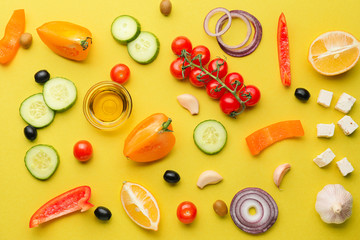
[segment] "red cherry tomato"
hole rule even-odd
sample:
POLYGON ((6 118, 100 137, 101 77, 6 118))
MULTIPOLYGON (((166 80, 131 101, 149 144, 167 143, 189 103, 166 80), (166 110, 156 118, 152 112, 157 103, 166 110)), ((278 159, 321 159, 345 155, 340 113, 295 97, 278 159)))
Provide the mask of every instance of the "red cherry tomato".
POLYGON ((207 75, 203 75, 205 74, 202 70, 198 68, 193 68, 195 69, 192 69, 189 76, 189 80, 192 85, 196 87, 202 87, 206 85, 210 79, 211 78, 207 75))
POLYGON ((180 56, 182 51, 182 50, 186 50, 189 53, 191 53, 192 49, 192 45, 190 40, 187 37, 183 36, 177 36, 173 41, 171 47, 174 54, 180 56))
POLYGON ((179 57, 172 62, 170 66, 170 71, 173 76, 177 79, 182 80, 188 78, 190 74, 191 68, 189 67, 184 70, 184 75, 182 69, 183 65, 186 66, 189 64, 181 57, 179 57))
POLYGON ((232 93, 228 92, 221 97, 219 104, 220 104, 220 106, 221 110, 226 114, 228 115, 239 110, 241 108, 241 104, 239 102, 232 93))
POLYGON ((177 209, 177 216, 180 221, 185 224, 189 224, 193 222, 195 220, 197 213, 197 209, 195 205, 191 202, 187 201, 180 203, 177 209))
POLYGON ((215 99, 219 99, 223 96, 226 91, 226 88, 222 87, 220 83, 216 80, 212 79, 214 80, 210 80, 206 86, 206 90, 208 95, 212 98, 215 99))
POLYGON ((226 75, 228 71, 228 66, 227 62, 223 59, 219 58, 216 58, 211 61, 208 66, 209 71, 215 75, 216 76, 218 70, 218 76, 220 79, 226 76, 226 75))
MULTIPOLYGON (((201 60, 202 66, 205 66, 210 60, 210 52, 208 48, 202 45, 198 45, 200 46, 197 46, 192 49, 191 56, 192 59, 197 56, 201 54, 201 60)), ((193 63, 198 64, 200 64, 199 59, 195 59, 194 61, 193 59, 193 63)))
POLYGON ((110 75, 112 80, 121 84, 124 84, 129 79, 130 73, 130 69, 124 64, 116 64, 111 70, 110 75))
POLYGON ((244 82, 243 78, 239 73, 233 72, 234 73, 229 73, 226 77, 224 81, 224 82, 228 88, 229 87, 232 90, 234 90, 236 86, 236 82, 238 82, 238 85, 237 90, 240 90, 242 87, 244 82))
POLYGON ((87 161, 91 159, 93 153, 93 149, 91 144, 88 141, 84 140, 80 140, 82 141, 78 141, 74 146, 73 151, 75 158, 82 162, 83 162, 87 161))
POLYGON ((246 95, 250 94, 251 98, 251 99, 244 103, 248 107, 255 106, 259 101, 261 97, 261 94, 259 89, 255 86, 251 85, 247 85, 245 89, 244 88, 240 91, 239 96, 241 100, 245 101, 248 99, 246 95))

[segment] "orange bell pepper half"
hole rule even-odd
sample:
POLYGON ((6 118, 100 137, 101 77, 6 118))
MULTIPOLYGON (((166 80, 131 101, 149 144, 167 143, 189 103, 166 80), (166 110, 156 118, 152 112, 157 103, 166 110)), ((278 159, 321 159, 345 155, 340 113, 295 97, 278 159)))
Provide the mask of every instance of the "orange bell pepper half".
POLYGON ((288 30, 285 15, 282 13, 279 18, 278 23, 277 35, 278 55, 280 72, 281 80, 284 86, 289 87, 291 84, 291 73, 290 62, 289 45, 288 30))
POLYGON ((304 131, 300 120, 290 120, 288 121, 279 122, 258 130, 246 137, 246 141, 252 155, 257 155, 263 150, 273 144, 279 141, 290 138, 299 137, 304 136, 304 131))
POLYGON ((6 64, 10 62, 15 56, 20 46, 19 40, 22 33, 23 34, 25 30, 25 13, 23 9, 19 9, 14 11, 6 27, 4 36, 0 41, 0 63, 2 64, 6 64))
POLYGON ((92 44, 92 35, 90 31, 86 28, 69 22, 57 21, 52 21, 44 24, 38 28, 37 27, 37 32, 41 39, 52 51, 61 56, 65 58, 77 61, 81 61, 86 59, 92 44))

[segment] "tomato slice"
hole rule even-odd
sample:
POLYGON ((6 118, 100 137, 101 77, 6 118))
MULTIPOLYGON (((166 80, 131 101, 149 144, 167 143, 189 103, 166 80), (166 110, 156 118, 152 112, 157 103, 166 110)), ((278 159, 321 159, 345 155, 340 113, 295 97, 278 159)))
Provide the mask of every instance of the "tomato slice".
POLYGON ((277 35, 278 55, 280 71, 281 80, 284 86, 290 87, 291 83, 291 79, 290 62, 289 47, 288 30, 285 17, 283 13, 281 13, 278 23, 277 35))
POLYGON ((86 186, 81 186, 76 188, 75 188, 64 193, 52 199, 39 208, 33 215, 30 220, 29 227, 31 228, 36 227, 40 224, 73 212, 80 210, 83 212, 89 209, 95 205, 88 202, 91 195, 91 191, 90 187, 86 186))
POLYGON ((4 36, 0 41, 0 62, 1 64, 5 64, 11 61, 15 56, 18 50, 20 45, 19 40, 22 33, 24 33, 25 29, 25 14, 23 9, 19 9, 14 11, 6 27, 4 36))

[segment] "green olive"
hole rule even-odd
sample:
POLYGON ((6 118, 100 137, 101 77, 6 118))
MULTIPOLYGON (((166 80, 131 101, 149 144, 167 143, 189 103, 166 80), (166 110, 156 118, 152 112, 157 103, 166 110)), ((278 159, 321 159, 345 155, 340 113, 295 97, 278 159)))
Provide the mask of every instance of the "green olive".
POLYGON ((213 210, 214 208, 215 213, 222 217, 226 215, 227 215, 228 211, 228 210, 227 206, 225 202, 221 200, 216 200, 218 201, 215 201, 213 205, 213 210))
POLYGON ((170 1, 171 0, 162 0, 160 4, 160 10, 163 15, 168 16, 170 13, 172 9, 172 5, 170 1))

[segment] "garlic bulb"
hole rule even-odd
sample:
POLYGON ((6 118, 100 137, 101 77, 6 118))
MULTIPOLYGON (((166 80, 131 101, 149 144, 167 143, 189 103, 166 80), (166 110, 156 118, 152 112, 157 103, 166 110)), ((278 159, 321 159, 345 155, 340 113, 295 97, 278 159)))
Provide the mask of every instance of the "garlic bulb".
POLYGON ((353 200, 352 196, 349 192, 345 190, 343 186, 339 184, 329 184, 324 187, 317 195, 315 207, 316 210, 319 214, 322 220, 326 223, 331 223, 340 224, 344 222, 351 216, 352 212, 352 206, 353 200))

